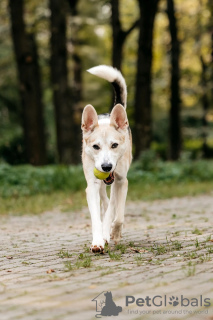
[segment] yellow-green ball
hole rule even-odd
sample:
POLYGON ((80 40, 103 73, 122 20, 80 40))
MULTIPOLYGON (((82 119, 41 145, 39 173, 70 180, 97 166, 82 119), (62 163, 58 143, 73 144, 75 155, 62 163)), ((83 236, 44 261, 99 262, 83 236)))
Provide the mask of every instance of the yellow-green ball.
POLYGON ((94 169, 94 173, 95 177, 101 180, 105 180, 110 174, 109 172, 102 172, 95 168, 94 169))

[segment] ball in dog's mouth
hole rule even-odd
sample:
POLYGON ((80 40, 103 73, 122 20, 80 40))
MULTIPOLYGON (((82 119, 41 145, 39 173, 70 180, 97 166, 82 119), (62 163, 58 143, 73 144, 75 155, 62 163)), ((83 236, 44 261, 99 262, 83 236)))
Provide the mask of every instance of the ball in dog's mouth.
POLYGON ((110 173, 111 172, 102 172, 100 171, 96 168, 95 167, 93 171, 94 173, 94 174, 97 179, 104 180, 109 177, 110 173))

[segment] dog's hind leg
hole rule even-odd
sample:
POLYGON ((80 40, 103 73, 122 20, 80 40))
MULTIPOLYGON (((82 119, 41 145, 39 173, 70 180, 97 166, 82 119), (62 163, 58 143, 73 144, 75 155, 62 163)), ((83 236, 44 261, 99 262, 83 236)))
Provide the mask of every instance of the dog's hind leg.
POLYGON ((115 193, 117 202, 116 205, 116 211, 115 220, 113 221, 112 232, 112 238, 115 242, 116 243, 119 241, 122 235, 122 231, 124 220, 124 215, 125 205, 128 188, 128 182, 127 178, 123 178, 125 179, 116 180, 116 178, 114 183, 115 185, 115 193))
POLYGON ((101 205, 101 209, 102 217, 104 217, 104 215, 107 210, 109 202, 109 200, 107 196, 106 188, 106 184, 103 182, 101 182, 100 191, 101 205))

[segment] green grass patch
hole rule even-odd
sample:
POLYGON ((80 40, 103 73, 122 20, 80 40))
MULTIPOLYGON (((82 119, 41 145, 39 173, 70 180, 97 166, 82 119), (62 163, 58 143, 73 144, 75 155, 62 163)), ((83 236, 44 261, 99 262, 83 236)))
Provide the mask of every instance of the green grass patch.
POLYGON ((121 260, 122 255, 123 254, 119 253, 108 251, 109 256, 111 260, 121 260))
MULTIPOLYGON (((81 209, 86 203, 86 197, 85 193, 86 183, 81 165, 77 166, 65 166, 55 165, 40 167, 33 167, 29 165, 12 166, 4 164, 0 164, 0 214, 27 214, 31 213, 36 214, 56 208, 61 211, 69 211, 81 209)), ((133 163, 128 174, 129 186, 127 200, 141 200, 146 201, 176 197, 193 196, 212 192, 213 188, 213 161, 207 160, 169 162, 165 162, 158 160, 153 152, 145 152, 139 160, 133 163)))
POLYGON ((86 205, 86 197, 84 191, 73 192, 63 191, 55 191, 50 193, 44 194, 38 194, 27 196, 13 196, 4 198, 0 196, 0 214, 14 214, 18 215, 29 214, 38 214, 50 210, 56 209, 65 212, 77 210, 81 209, 82 207, 86 205))
POLYGON ((75 270, 81 268, 90 268, 92 265, 92 260, 91 256, 85 253, 80 253, 82 254, 79 254, 76 260, 71 262, 72 261, 65 261, 64 263, 65 271, 70 271, 75 270))
POLYGON ((29 165, 15 166, 4 165, 0 165, 0 196, 4 198, 15 196, 26 196, 38 194, 48 194, 55 191, 70 191, 75 192, 83 189, 86 185, 85 180, 83 174, 82 166, 64 166, 56 165, 40 167, 34 167, 29 165))
POLYGON ((196 227, 192 232, 192 234, 202 235, 202 231, 200 230, 196 227))
POLYGON ((72 254, 69 254, 69 252, 62 249, 61 251, 60 249, 60 253, 59 251, 58 256, 61 258, 68 258, 72 257, 72 254))

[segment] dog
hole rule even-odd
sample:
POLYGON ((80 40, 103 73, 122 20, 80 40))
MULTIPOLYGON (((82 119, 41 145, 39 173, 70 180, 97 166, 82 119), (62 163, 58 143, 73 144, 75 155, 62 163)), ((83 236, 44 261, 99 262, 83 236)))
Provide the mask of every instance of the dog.
POLYGON ((82 159, 84 174, 87 182, 86 195, 92 223, 92 233, 93 237, 92 244, 90 248, 93 253, 98 252, 103 253, 105 243, 110 243, 110 236, 117 244, 122 236, 122 231, 124 220, 124 214, 128 185, 127 175, 132 159, 132 139, 126 112, 127 94, 127 90, 125 81, 120 71, 110 66, 100 65, 86 71, 92 74, 109 81, 113 86, 115 93, 115 99, 114 106, 110 114, 102 114, 98 116, 95 109, 92 105, 88 105, 83 109, 81 126, 83 136, 82 155, 82 159), (93 173, 94 167, 100 171, 110 173, 110 178, 103 181, 96 178, 93 173), (106 184, 111 184, 110 199, 108 199, 106 189, 106 184), (103 213, 103 224, 101 220, 101 213, 103 213))

